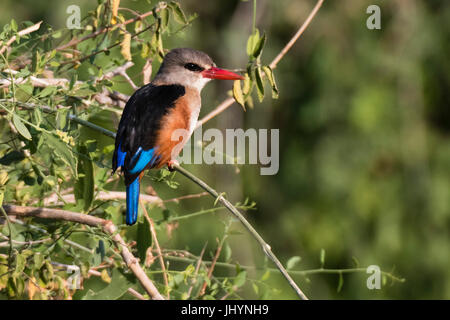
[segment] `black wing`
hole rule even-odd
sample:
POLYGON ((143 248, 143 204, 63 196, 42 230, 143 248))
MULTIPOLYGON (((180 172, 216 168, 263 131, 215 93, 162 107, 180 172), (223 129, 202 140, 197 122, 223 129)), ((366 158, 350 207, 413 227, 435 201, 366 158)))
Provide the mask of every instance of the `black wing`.
POLYGON ((131 174, 126 172, 131 160, 141 147, 142 150, 149 150, 155 148, 156 134, 160 127, 161 120, 166 113, 173 107, 176 100, 185 94, 185 88, 180 85, 163 85, 157 86, 150 83, 140 88, 130 97, 124 109, 119 125, 116 136, 115 145, 115 149, 113 157, 113 173, 119 167, 125 168, 125 176, 127 185, 135 179, 140 172, 131 174))

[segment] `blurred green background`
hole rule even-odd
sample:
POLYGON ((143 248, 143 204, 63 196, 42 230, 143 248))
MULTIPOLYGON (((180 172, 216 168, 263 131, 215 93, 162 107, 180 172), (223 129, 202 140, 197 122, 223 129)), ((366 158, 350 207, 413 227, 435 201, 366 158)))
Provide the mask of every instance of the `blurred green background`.
MULTIPOLYGON (((191 165, 185 166, 237 203, 247 197, 257 202, 257 210, 249 212, 248 217, 284 263, 292 256, 302 256, 298 269, 318 269, 321 248, 326 251, 325 268, 352 268, 356 257, 361 266, 376 265, 407 280, 403 283, 386 283, 381 290, 369 290, 366 286, 367 273, 345 273, 342 291, 337 290, 339 279, 338 274, 320 274, 295 278, 310 298, 357 299, 393 298, 398 299, 450 299, 450 59, 450 3, 446 1, 326 0, 310 27, 279 64, 275 72, 280 92, 279 100, 267 99, 246 112, 236 105, 206 124, 204 128, 280 128, 280 170, 275 176, 260 176, 258 166, 242 166, 239 173, 232 165, 191 165), (368 30, 366 7, 375 3, 381 7, 381 30, 368 30)), ((220 67, 243 68, 247 61, 245 47, 252 25, 252 1, 202 1, 190 0, 180 2, 186 13, 199 13, 193 25, 182 33, 166 39, 165 48, 190 47, 206 51, 220 67)), ((316 1, 308 0, 257 0, 257 27, 267 32, 267 40, 262 62, 267 65, 292 36, 308 15, 316 1)), ((0 21, 1 26, 13 18, 18 22, 44 20, 56 29, 65 27, 67 5, 80 4, 82 16, 95 7, 95 1, 52 1, 3 0, 0 21)), ((187 248, 198 255, 207 239, 211 250, 215 249, 215 238, 220 236, 223 228, 217 215, 199 217, 181 223, 171 239, 165 239, 161 245, 173 248, 187 248)), ((230 239, 234 260, 246 265, 263 265, 263 252, 245 232, 230 239)), ((203 116, 225 98, 230 82, 209 84, 203 92, 203 116)), ((273 298, 296 298, 283 278, 272 274, 269 283, 282 290, 273 298)), ((183 213, 211 207, 211 198, 183 202, 183 213)), ((188 180, 179 177, 181 188, 166 191, 174 196, 201 191, 188 180)), ((156 1, 121 1, 121 6, 144 12, 150 10, 156 1)), ((135 61, 136 65, 128 74, 139 83, 142 61, 135 61)), ((129 94, 133 91, 122 82, 122 91, 129 94)))

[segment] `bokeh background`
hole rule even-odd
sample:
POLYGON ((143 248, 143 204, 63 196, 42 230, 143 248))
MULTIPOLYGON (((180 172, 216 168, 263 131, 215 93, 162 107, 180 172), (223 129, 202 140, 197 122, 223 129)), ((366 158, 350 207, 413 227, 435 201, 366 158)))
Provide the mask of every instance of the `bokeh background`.
MULTIPOLYGON (((295 279, 310 298, 355 299, 431 299, 450 299, 450 59, 450 2, 443 0, 424 1, 414 0, 371 1, 326 0, 309 28, 279 64, 275 72, 280 94, 279 100, 266 99, 246 112, 236 105, 206 124, 204 128, 280 128, 280 170, 275 176, 261 176, 256 166, 199 165, 186 166, 218 190, 223 191, 235 202, 249 198, 257 203, 257 209, 249 212, 248 217, 284 263, 292 256, 300 256, 299 270, 320 268, 320 250, 325 249, 325 268, 345 269, 354 267, 356 258, 360 266, 375 265, 406 280, 403 284, 389 281, 379 290, 367 290, 365 272, 343 274, 343 288, 338 292, 339 275, 320 273, 295 279), (366 8, 373 3, 381 7, 381 30, 368 30, 366 8)), ((198 17, 188 29, 165 40, 165 48, 191 47, 205 51, 222 67, 241 68, 246 64, 246 41, 252 30, 252 1, 204 1, 190 0, 180 2, 186 13, 197 13, 198 17)), ((256 26, 268 36, 262 59, 266 65, 289 40, 308 15, 316 1, 308 0, 258 0, 256 26)), ((96 5, 95 1, 59 1, 3 0, 0 12, 0 26, 10 21, 43 20, 56 28, 64 28, 68 4, 79 4, 84 15, 96 5)), ((187 249, 198 254, 207 240, 210 251, 215 249, 215 240, 223 231, 222 217, 225 213, 181 221, 172 237, 161 240, 164 247, 187 249)), ((229 239, 234 260, 245 265, 264 265, 264 255, 253 240, 244 232, 229 239)), ((227 96, 231 83, 216 83, 207 86, 203 92, 203 115, 210 111, 227 96)), ((163 198, 201 191, 187 180, 179 176, 180 189, 156 188, 163 198)), ((296 298, 282 278, 273 273, 267 283, 280 290, 273 298, 296 298)), ((185 213, 212 206, 209 197, 184 202, 180 210, 185 213)), ((144 12, 150 10, 155 1, 123 1, 120 5, 144 12)), ((143 63, 137 54, 133 55, 136 66, 128 71, 138 84, 143 63)), ((128 94, 133 93, 127 83, 118 81, 115 87, 128 94)), ((119 119, 107 120, 103 124, 113 130, 119 119)))

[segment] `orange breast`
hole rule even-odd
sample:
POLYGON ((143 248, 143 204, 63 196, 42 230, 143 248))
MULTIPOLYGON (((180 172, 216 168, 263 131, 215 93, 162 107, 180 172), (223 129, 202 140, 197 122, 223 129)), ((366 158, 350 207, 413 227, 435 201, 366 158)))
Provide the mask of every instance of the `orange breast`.
POLYGON ((195 109, 200 107, 200 98, 198 92, 194 89, 186 88, 186 94, 178 99, 175 103, 175 107, 170 110, 168 114, 163 117, 159 131, 158 131, 155 145, 157 146, 156 153, 159 158, 157 168, 161 168, 163 166, 170 160, 176 158, 181 151, 186 142, 189 140, 191 132, 190 133, 191 117, 195 109))

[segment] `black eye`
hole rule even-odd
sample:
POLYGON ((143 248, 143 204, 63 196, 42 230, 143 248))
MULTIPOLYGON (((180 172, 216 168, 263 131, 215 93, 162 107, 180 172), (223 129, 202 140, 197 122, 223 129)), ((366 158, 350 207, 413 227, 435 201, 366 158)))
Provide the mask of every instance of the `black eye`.
POLYGON ((204 70, 205 69, 196 64, 192 63, 188 63, 184 65, 185 68, 191 71, 198 72, 200 72, 204 70))

